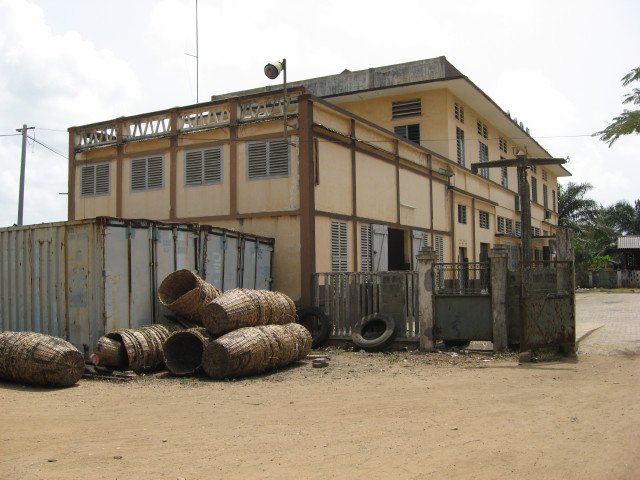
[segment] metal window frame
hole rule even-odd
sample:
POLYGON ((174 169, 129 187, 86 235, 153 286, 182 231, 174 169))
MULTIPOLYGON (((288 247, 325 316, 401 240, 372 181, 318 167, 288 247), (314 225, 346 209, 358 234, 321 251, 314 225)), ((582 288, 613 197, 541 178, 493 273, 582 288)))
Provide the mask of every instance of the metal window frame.
POLYGON ((405 100, 392 102, 392 119, 396 119, 414 116, 422 116, 421 107, 421 98, 417 98, 415 99, 405 100))
POLYGON ((490 225, 489 212, 480 210, 479 213, 479 227, 483 229, 490 229, 490 225))

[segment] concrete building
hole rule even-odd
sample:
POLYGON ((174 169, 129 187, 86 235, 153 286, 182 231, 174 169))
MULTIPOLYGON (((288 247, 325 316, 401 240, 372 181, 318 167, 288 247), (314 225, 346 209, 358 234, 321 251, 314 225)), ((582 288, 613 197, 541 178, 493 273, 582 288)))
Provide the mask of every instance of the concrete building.
MULTIPOLYGON (((471 163, 512 158, 520 152, 539 159, 552 156, 519 124, 443 57, 438 58, 318 78, 289 84, 286 102, 281 85, 213 97, 209 102, 69 128, 69 220, 106 216, 208 224, 275 238, 273 286, 304 304, 311 304, 313 273, 324 272, 415 269, 415 256, 423 244, 434 246, 440 262, 483 261, 492 245, 506 245, 512 264, 519 259, 521 224, 517 174, 514 167, 471 170, 471 163), (285 108, 287 139, 283 138, 285 108)), ((533 248, 537 259, 549 255, 549 242, 557 227, 557 177, 570 175, 561 165, 545 165, 530 169, 533 248)))

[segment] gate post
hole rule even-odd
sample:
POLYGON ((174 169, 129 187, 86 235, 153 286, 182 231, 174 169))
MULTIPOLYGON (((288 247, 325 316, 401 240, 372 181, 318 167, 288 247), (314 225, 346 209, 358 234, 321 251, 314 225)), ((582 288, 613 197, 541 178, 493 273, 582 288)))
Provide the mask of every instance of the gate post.
POLYGON ((438 257, 436 252, 430 247, 424 246, 416 256, 418 276, 418 311, 420 339, 420 351, 434 351, 434 297, 433 270, 435 262, 438 257))
POLYGON ((490 280, 491 302, 493 329, 493 348, 495 352, 504 351, 508 348, 507 319, 507 287, 508 273, 507 269, 508 259, 508 251, 504 245, 497 245, 491 249, 488 255, 490 262, 490 280))

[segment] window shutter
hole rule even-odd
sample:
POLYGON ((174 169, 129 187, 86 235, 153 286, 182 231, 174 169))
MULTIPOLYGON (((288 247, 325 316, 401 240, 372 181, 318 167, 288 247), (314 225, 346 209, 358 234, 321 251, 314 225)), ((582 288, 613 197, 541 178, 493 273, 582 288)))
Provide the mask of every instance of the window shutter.
POLYGON ((435 235, 435 249, 437 253, 438 257, 438 262, 443 264, 444 260, 444 241, 443 236, 439 235, 435 235))
POLYGON ((131 190, 135 191, 146 190, 146 159, 144 158, 132 160, 131 165, 131 190))
POLYGON ((81 196, 90 196, 94 194, 95 188, 95 165, 89 165, 87 166, 83 166, 81 170, 81 196))
POLYGON ((186 152, 185 157, 185 185, 198 185, 202 184, 202 151, 197 150, 195 151, 190 151, 186 152))
POLYGON ((95 170, 95 195, 108 195, 110 192, 110 164, 106 163, 102 164, 96 165, 95 170))
POLYGON ((207 184, 220 183, 222 182, 222 150, 220 146, 219 148, 209 149, 204 151, 203 179, 203 183, 207 184))
POLYGON ((267 146, 266 142, 253 142, 248 144, 248 178, 262 178, 267 176, 267 146))
POLYGON ((348 272, 347 246, 347 223, 343 221, 339 221, 331 220, 331 272, 348 272))
POLYGON ((367 272, 372 270, 372 241, 371 226, 368 224, 362 224, 360 227, 360 271, 367 272))
POLYGON ((285 177, 289 176, 289 144, 283 140, 276 140, 274 141, 270 141, 268 145, 269 149, 269 156, 268 160, 269 168, 268 175, 271 177, 285 177))
POLYGON ((417 116, 421 115, 421 99, 412 99, 412 100, 392 102, 392 118, 401 118, 411 116, 417 116))
POLYGON ((163 158, 159 156, 148 158, 147 163, 147 189, 161 189, 163 186, 163 158))

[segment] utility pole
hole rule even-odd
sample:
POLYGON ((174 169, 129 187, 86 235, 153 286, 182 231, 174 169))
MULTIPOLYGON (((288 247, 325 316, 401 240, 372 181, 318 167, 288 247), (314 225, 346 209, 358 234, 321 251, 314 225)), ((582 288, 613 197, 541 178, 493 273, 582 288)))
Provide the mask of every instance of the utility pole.
POLYGON ((527 178, 527 170, 533 166, 540 165, 561 165, 567 162, 565 159, 557 158, 529 158, 525 155, 516 155, 516 159, 505 159, 493 161, 474 163, 470 166, 473 173, 478 173, 479 168, 512 167, 517 167, 519 183, 519 192, 521 212, 522 261, 531 261, 533 258, 531 224, 531 214, 530 185, 527 178))
POLYGON ((27 136, 27 132, 29 129, 33 129, 36 127, 28 127, 25 123, 22 129, 17 129, 15 130, 22 133, 22 143, 21 164, 20 177, 19 194, 18 217, 17 225, 23 225, 23 216, 24 194, 25 173, 26 157, 27 136))

